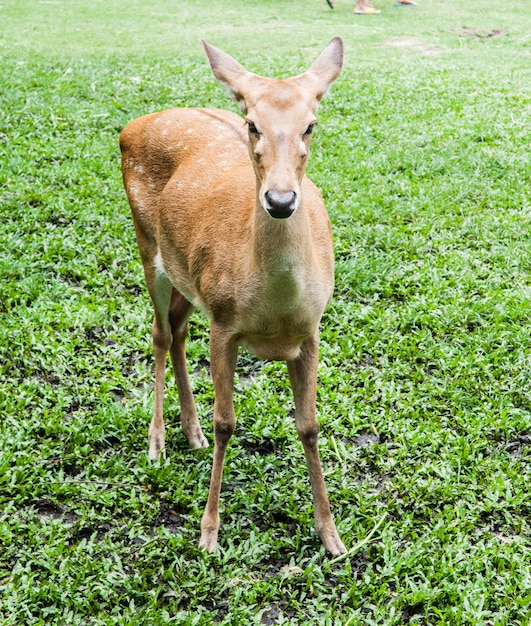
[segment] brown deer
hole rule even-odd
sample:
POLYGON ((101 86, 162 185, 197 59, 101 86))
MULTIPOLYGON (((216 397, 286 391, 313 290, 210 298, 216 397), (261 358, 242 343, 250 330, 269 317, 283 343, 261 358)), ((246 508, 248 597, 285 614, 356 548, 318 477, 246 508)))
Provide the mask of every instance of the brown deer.
POLYGON ((219 501, 225 452, 235 426, 233 386, 238 347, 244 345, 262 359, 286 360, 294 396, 296 428, 305 453, 313 494, 316 531, 327 549, 334 554, 345 553, 331 514, 318 451, 318 424, 316 418, 316 393, 320 319, 333 293, 334 265, 330 222, 320 192, 304 174, 319 100, 340 73, 343 57, 342 39, 334 38, 306 73, 285 79, 269 79, 249 72, 229 55, 203 41, 214 76, 231 91, 246 119, 228 111, 202 108, 173 109, 144 116, 129 123, 121 134, 123 180, 131 208, 147 284, 154 307, 153 338, 155 361, 155 394, 153 418, 149 430, 149 457, 155 460, 164 450, 163 394, 167 352, 170 353, 180 400, 182 428, 192 448, 208 447, 198 420, 187 371, 185 344, 189 316, 196 306, 210 317, 210 358, 214 392, 214 454, 209 494, 201 525, 201 546, 211 552, 216 547, 219 524, 219 501))

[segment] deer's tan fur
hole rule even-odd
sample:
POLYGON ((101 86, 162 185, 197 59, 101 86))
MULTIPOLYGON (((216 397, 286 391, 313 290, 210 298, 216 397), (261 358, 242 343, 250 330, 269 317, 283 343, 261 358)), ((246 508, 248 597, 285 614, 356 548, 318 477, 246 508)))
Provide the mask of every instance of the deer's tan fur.
POLYGON ((155 392, 154 413, 149 432, 149 458, 156 459, 164 450, 163 393, 166 356, 169 350, 180 397, 182 428, 193 449, 208 446, 198 421, 186 367, 185 342, 189 314, 197 307, 210 317, 211 369, 215 393, 214 412, 215 449, 208 501, 202 520, 201 545, 211 552, 216 546, 219 524, 219 498, 225 451, 234 429, 233 380, 238 347, 243 344, 261 358, 287 361, 295 402, 296 427, 305 452, 313 493, 317 532, 328 550, 337 555, 345 551, 332 519, 318 453, 316 409, 319 322, 333 292, 333 251, 329 219, 319 191, 304 175, 317 103, 340 72, 343 53, 341 40, 335 37, 306 73, 286 79, 268 79, 248 72, 229 55, 204 42, 205 50, 216 78, 230 90, 246 117, 245 121, 231 112, 211 109, 174 109, 141 117, 129 123, 120 136, 124 184, 131 207, 148 288, 154 306, 153 339, 155 358, 155 392))

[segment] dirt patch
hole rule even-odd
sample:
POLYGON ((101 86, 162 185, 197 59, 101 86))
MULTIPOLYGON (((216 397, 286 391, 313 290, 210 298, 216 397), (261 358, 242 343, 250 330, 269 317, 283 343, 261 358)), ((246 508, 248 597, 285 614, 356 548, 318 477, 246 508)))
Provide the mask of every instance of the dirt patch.
POLYGON ((383 433, 371 430, 372 431, 363 431, 359 433, 356 437, 345 438, 342 443, 353 445, 357 447, 368 447, 372 445, 385 444, 383 443, 389 442, 388 436, 383 433))
POLYGON ((47 517, 57 519, 62 519, 64 512, 63 508, 47 499, 43 499, 35 501, 33 505, 36 510, 41 517, 47 517))
POLYGON ((413 621, 417 621, 415 618, 419 617, 425 614, 425 607, 423 603, 418 603, 420 604, 409 605, 405 607, 402 611, 402 618, 404 623, 407 624, 411 623, 413 621))
POLYGON ((466 38, 474 38, 478 39, 485 40, 496 38, 504 35, 503 29, 494 29, 487 31, 482 32, 466 26, 455 28, 455 32, 459 37, 466 38))
POLYGON ((258 455, 259 456, 266 456, 274 454, 276 450, 276 446, 274 440, 264 438, 258 441, 252 441, 245 439, 241 439, 239 443, 245 449, 248 456, 258 455))
POLYGON ((256 516, 251 516, 251 522, 258 528, 260 532, 264 532, 276 525, 284 527, 289 534, 295 534, 298 527, 298 521, 284 512, 284 511, 276 509, 269 512, 266 517, 256 516))
POLYGON ((524 452, 524 450, 528 450, 531 445, 531 433, 524 433, 517 436, 515 440, 506 443, 505 448, 510 455, 517 457, 521 456, 524 452))
POLYGON ((387 39, 382 42, 386 45, 398 48, 407 48, 416 52, 418 52, 427 56, 437 56, 450 50, 444 46, 430 45, 424 43, 418 39, 411 37, 392 37, 387 39))
POLYGON ((279 623, 284 623, 288 620, 295 617, 296 613, 287 603, 280 605, 275 603, 263 612, 261 618, 261 624, 268 626, 279 623))
POLYGON ((174 507, 170 502, 164 499, 161 499, 159 505, 159 514, 155 519, 153 523, 154 526, 164 526, 171 534, 178 534, 184 526, 185 520, 183 516, 184 511, 177 506, 174 507))
POLYGON ((72 512, 65 509, 61 506, 48 499, 41 499, 34 502, 33 505, 38 515, 42 518, 49 518, 56 519, 68 524, 73 524, 79 520, 80 516, 72 512))

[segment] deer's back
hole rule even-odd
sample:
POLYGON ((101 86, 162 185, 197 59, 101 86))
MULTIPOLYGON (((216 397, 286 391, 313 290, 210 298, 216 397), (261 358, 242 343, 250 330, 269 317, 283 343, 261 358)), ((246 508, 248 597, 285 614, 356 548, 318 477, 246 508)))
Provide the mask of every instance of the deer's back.
POLYGON ((237 167, 248 168, 253 173, 248 153, 247 136, 242 118, 225 110, 209 109, 177 108, 148 115, 135 119, 126 126, 119 137, 122 154, 122 169, 125 186, 138 234, 155 242, 154 226, 159 218, 156 214, 160 197, 170 181, 174 182, 186 193, 192 194, 196 197, 207 190, 225 173, 237 167))

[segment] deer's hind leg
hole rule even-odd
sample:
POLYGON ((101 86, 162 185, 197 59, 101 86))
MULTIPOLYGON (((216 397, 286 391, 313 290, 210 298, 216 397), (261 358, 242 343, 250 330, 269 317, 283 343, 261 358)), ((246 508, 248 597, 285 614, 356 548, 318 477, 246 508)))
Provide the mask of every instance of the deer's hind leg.
POLYGON ((155 312, 152 330, 153 346, 155 361, 155 394, 153 416, 149 429, 148 437, 149 441, 149 459, 154 460, 165 454, 165 429, 163 415, 164 384, 168 349, 172 346, 173 337, 169 319, 169 313, 173 288, 166 275, 156 273, 153 266, 145 265, 146 278, 155 312))
POLYGON ((169 310, 169 320, 173 339, 170 350, 174 374, 179 394, 181 425, 184 433, 190 445, 194 449, 204 448, 208 447, 208 442, 203 433, 199 423, 187 368, 185 343, 188 330, 188 319, 194 308, 192 304, 177 291, 173 288, 169 310))

